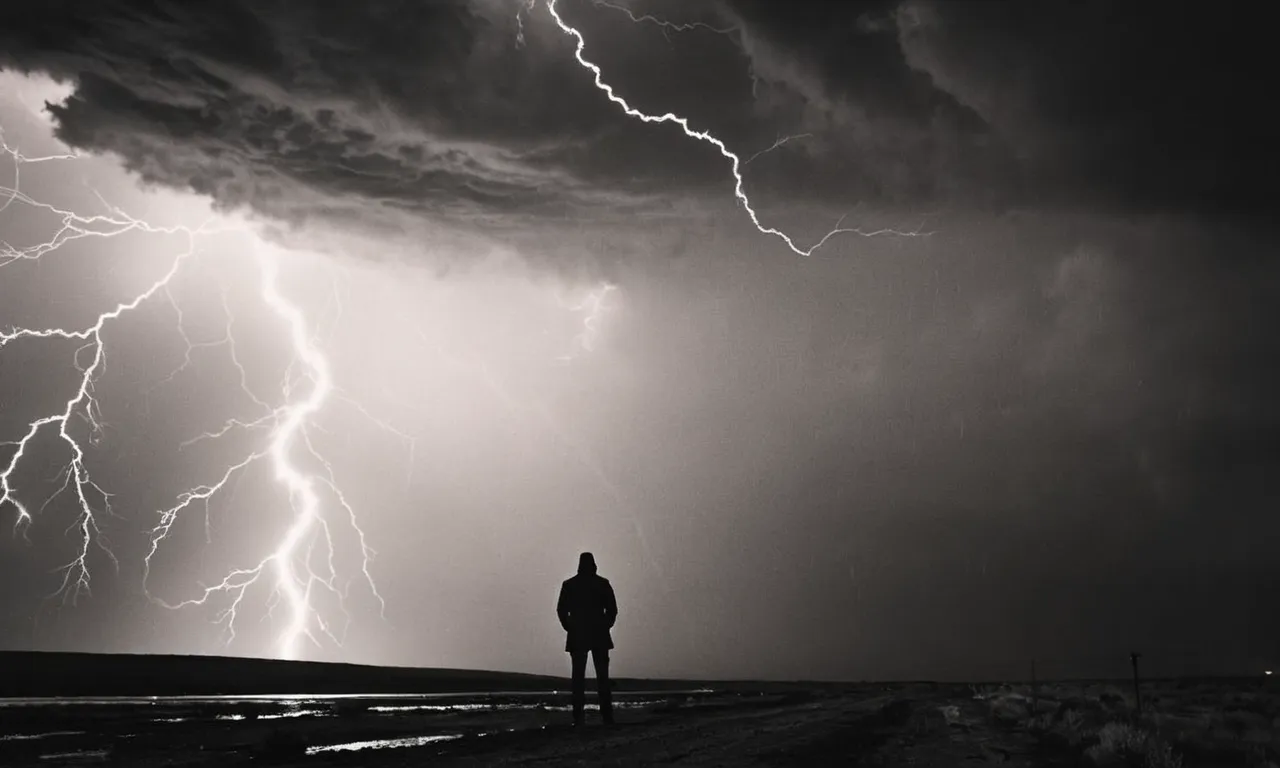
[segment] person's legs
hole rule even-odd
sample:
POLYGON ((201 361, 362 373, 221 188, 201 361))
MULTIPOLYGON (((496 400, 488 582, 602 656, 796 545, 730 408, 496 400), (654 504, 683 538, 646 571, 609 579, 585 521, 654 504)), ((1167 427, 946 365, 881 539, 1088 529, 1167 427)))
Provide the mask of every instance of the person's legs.
POLYGON ((585 675, 587 659, 587 652, 571 652, 572 688, 572 703, 573 715, 575 724, 581 724, 584 720, 585 696, 585 675))
POLYGON ((608 723, 613 723, 613 715, 611 697, 611 682, 609 676, 609 651, 605 649, 597 649, 592 652, 597 682, 597 691, 603 722, 608 723))

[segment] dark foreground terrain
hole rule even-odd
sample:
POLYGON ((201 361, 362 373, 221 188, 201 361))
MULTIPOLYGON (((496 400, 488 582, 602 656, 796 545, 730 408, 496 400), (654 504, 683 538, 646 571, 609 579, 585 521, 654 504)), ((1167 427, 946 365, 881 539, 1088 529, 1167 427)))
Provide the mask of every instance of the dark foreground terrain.
MULTIPOLYGON (((1138 715, 1130 687, 1105 683, 1064 683, 1030 686, 713 684, 679 690, 640 690, 641 681, 628 681, 618 695, 618 725, 604 728, 593 710, 586 728, 569 727, 569 702, 560 680, 550 688, 507 692, 348 695, 155 697, 0 701, 0 767, 100 764, 140 766, 455 766, 779 766, 802 765, 963 766, 994 764, 1009 766, 1280 766, 1280 691, 1263 679, 1144 683, 1142 715, 1138 715)), ((480 673, 460 673, 448 685, 480 673)))

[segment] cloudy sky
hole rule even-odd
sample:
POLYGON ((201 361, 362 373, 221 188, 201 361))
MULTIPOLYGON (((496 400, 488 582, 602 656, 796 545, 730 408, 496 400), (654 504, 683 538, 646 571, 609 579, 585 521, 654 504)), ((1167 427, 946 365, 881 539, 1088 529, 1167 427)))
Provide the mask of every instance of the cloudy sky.
MULTIPOLYGON (((169 608, 272 555, 298 517, 269 460, 253 463, 203 505, 185 507, 143 571, 161 513, 269 444, 282 419, 191 444, 191 438, 308 398, 318 375, 263 292, 264 265, 330 373, 332 392, 289 444, 291 464, 314 481, 321 516, 292 551, 291 568, 337 578, 313 590, 301 656, 359 662, 563 672, 554 593, 587 548, 619 592, 617 674, 707 677, 966 678, 1023 674, 1034 657, 1046 675, 1120 672, 1135 648, 1159 671, 1251 671, 1278 662, 1276 469, 1280 469, 1275 208, 1277 159, 1265 99, 1276 87, 1260 26, 1237 14, 1087 3, 964 2, 558 1, 606 81, 638 111, 680 114, 737 153, 754 210, 804 250, 835 226, 927 235, 837 235, 806 258, 756 228, 735 198, 730 161, 677 127, 632 119, 598 89, 543 0, 432 0, 335 4, 99 0, 37 3, 0 28, 0 123, 9 152, 0 162, 0 239, 23 250, 66 232, 60 210, 171 227, 216 223, 166 285, 102 328, 106 362, 94 378, 96 432, 78 409, 66 427, 113 512, 96 511, 87 561, 92 593, 53 598, 82 538, 74 488, 43 507, 73 452, 53 424, 27 445, 0 516, 34 520, 0 541, 0 640, 11 648, 281 656, 292 619, 290 598, 272 596, 273 566, 242 595, 215 591, 203 605, 169 608), (365 581, 358 535, 329 482, 330 472, 373 551, 365 581)), ((90 238, 0 266, 0 328, 83 328, 152 287, 190 246, 185 235, 141 230, 90 238)), ((20 441, 33 421, 65 409, 97 347, 79 341, 22 338, 0 348, 0 441, 20 441)))

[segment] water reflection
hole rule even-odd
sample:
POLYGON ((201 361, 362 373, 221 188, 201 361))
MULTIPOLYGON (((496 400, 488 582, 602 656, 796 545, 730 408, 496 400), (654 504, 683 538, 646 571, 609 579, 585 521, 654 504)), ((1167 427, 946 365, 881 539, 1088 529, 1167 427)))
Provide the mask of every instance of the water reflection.
MULTIPOLYGON (((193 744, 235 760, 277 747, 277 740, 312 755, 415 747, 506 732, 535 731, 566 720, 570 708, 568 692, 549 691, 487 694, 374 694, 331 696, 296 695, 79 698, 35 698, 0 700, 0 768, 14 763, 3 758, 22 755, 24 765, 97 763, 125 758, 162 764, 172 756, 190 753, 193 744)), ((647 708, 659 713, 700 705, 712 690, 615 692, 615 707, 636 712, 647 708)))
POLYGON ((356 751, 378 749, 424 746, 430 744, 451 741, 463 738, 462 734, 418 736, 404 738, 361 741, 330 745, 307 747, 306 755, 312 755, 331 752, 356 751))
MULTIPOLYGON (((567 695, 568 691, 554 690, 538 691, 455 692, 437 693, 272 694, 164 696, 140 696, 0 697, 0 707, 107 705, 114 706, 165 706, 187 704, 278 704, 283 705, 303 703, 315 704, 351 700, 386 701, 464 699, 474 701, 478 699, 535 699, 541 697, 567 695)), ((715 693, 713 688, 677 690, 650 690, 617 692, 616 695, 636 696, 666 696, 701 695, 715 693)))
POLYGON ((334 713, 330 710, 304 709, 299 709, 295 710, 288 710, 283 712, 262 714, 258 714, 258 719, 265 720, 288 718, 294 718, 312 716, 328 716, 334 713))
POLYGON ((68 752, 39 755, 41 760, 56 760, 64 763, 68 761, 76 762, 81 761, 99 761, 106 760, 109 755, 109 750, 88 750, 90 751, 68 752))
POLYGON ((521 706, 516 704, 502 705, 494 703, 475 703, 473 704, 433 704, 411 705, 385 705, 368 707, 369 711, 385 713, 419 711, 480 711, 494 709, 512 709, 521 706))
POLYGON ((84 731, 71 731, 51 731, 39 733, 27 734, 12 734, 0 735, 0 741, 24 741, 55 737, 60 736, 70 736, 83 735, 84 731))

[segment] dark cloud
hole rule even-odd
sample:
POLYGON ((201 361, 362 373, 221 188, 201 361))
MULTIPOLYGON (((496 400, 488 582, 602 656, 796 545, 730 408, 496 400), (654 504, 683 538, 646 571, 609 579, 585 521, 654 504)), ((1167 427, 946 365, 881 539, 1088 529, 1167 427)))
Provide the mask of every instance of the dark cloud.
POLYGON ((364 221, 411 212, 437 220, 491 226, 528 226, 530 218, 663 211, 671 202, 649 200, 653 185, 617 183, 662 153, 663 136, 636 138, 643 130, 620 118, 569 59, 564 36, 529 35, 527 48, 517 47, 515 4, 456 2, 302 6, 284 3, 233 3, 200 7, 176 2, 108 2, 87 9, 54 3, 36 8, 2 33, 3 63, 26 70, 42 70, 77 82, 73 97, 52 108, 62 139, 73 146, 117 153, 147 180, 205 192, 227 207, 249 206, 282 219, 342 215, 364 221), (643 160, 595 167, 601 141, 626 158, 628 145, 642 149, 643 160))
POLYGON ((1276 81, 1262 27, 1233 12, 1216 13, 1186 5, 1165 8, 1100 2, 1018 4, 1003 2, 955 3, 909 0, 897 8, 898 33, 907 61, 958 101, 976 112, 1013 151, 1028 175, 1066 198, 1147 211, 1172 208, 1215 212, 1259 212, 1277 201, 1273 183, 1279 155, 1269 135, 1259 95, 1274 90, 1276 81))
MULTIPOLYGON (((146 178, 210 194, 226 206, 250 206, 285 219, 316 215, 401 223, 405 212, 493 227, 528 227, 532 221, 673 212, 708 185, 724 195, 727 169, 716 152, 668 127, 645 126, 625 117, 595 89, 571 56, 571 45, 540 5, 531 11, 497 0, 302 5, 278 2, 201 4, 105 0, 91 5, 45 2, 12 19, 0 34, 0 63, 76 80, 76 95, 54 111, 63 138, 74 146, 118 153, 146 178)), ((589 52, 623 94, 645 110, 686 114, 748 156, 784 134, 808 133, 750 167, 752 190, 765 201, 798 193, 832 202, 1022 206, 1038 203, 1217 210, 1272 202, 1276 153, 1258 114, 1266 88, 1265 50, 1234 17, 1089 3, 953 5, 924 2, 770 3, 745 0, 643 6, 672 20, 717 23, 731 31, 671 33, 605 5, 561 0, 562 13, 588 33, 589 52)))
MULTIPOLYGON (((989 184, 987 198, 1012 206, 1053 203, 1099 209, 1261 212, 1278 200, 1270 180, 1278 169, 1276 148, 1268 133, 1267 111, 1259 96, 1276 88, 1265 29, 1234 13, 1208 13, 1190 6, 1164 9, 1104 2, 907 2, 771 3, 760 0, 723 0, 748 30, 746 47, 761 78, 787 84, 821 114, 832 116, 846 133, 845 157, 854 158, 869 124, 893 122, 918 138, 905 164, 941 191, 950 183, 969 195, 989 184)), ((874 141, 861 147, 876 156, 874 141)))

